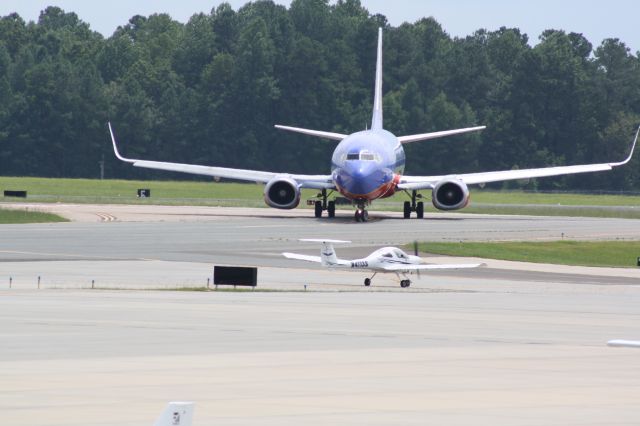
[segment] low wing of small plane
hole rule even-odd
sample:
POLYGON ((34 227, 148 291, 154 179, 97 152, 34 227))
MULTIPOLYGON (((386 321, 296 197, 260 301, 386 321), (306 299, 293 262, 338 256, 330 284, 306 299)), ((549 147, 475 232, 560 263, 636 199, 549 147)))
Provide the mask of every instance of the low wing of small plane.
POLYGON ((350 260, 337 258, 333 243, 347 243, 351 241, 323 239, 302 239, 299 241, 312 242, 318 242, 322 244, 320 256, 315 256, 285 252, 281 253, 285 257, 291 259, 319 263, 326 267, 336 269, 361 270, 374 271, 373 276, 364 280, 364 285, 369 286, 374 276, 378 273, 395 273, 398 277, 402 276, 400 283, 402 288, 409 287, 411 282, 406 275, 411 273, 430 270, 462 269, 482 267, 486 265, 480 263, 466 264, 424 264, 417 254, 417 247, 415 255, 410 255, 395 247, 385 247, 375 251, 365 258, 350 260))
POLYGON ((193 402, 170 402, 152 426, 191 426, 195 407, 193 402))

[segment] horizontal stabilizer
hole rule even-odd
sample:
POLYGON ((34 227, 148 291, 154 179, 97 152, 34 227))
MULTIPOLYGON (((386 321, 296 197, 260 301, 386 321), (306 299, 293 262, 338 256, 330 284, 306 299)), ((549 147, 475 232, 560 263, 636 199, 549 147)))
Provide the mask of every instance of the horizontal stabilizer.
POLYGON ((308 135, 315 136, 327 139, 340 141, 347 137, 348 135, 330 132, 322 131, 293 127, 279 125, 275 125, 276 128, 283 130, 300 133, 308 135))
POLYGON ((486 128, 486 126, 477 126, 479 127, 474 127, 458 129, 435 132, 412 135, 398 137, 399 142, 403 144, 408 143, 424 140, 439 138, 454 135, 471 132, 482 130, 486 128))
POLYGON ((300 260, 318 263, 321 263, 321 259, 320 256, 314 256, 298 254, 295 253, 283 252, 282 255, 287 258, 291 259, 300 260))

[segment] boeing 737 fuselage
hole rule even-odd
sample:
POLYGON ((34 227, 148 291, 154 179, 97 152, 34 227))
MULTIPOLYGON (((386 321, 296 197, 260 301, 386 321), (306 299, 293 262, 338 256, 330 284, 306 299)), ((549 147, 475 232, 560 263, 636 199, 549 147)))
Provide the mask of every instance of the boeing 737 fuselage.
POLYGON ((388 197, 399 191, 407 192, 411 200, 404 203, 404 217, 409 218, 414 211, 419 219, 424 216, 424 203, 420 199, 419 190, 431 190, 433 206, 441 210, 455 210, 465 207, 469 200, 468 185, 511 180, 610 170, 614 167, 625 164, 631 159, 640 129, 636 133, 631 150, 627 158, 621 162, 474 173, 433 176, 404 176, 405 160, 403 144, 481 130, 486 127, 480 126, 398 137, 383 128, 382 85, 382 27, 378 32, 376 72, 373 112, 370 129, 347 135, 343 134, 277 125, 277 128, 333 140, 340 141, 332 154, 331 175, 308 175, 249 170, 130 159, 121 156, 118 151, 114 134, 109 122, 109 127, 115 154, 119 159, 139 167, 206 175, 214 177, 265 183, 264 196, 266 205, 281 209, 292 209, 299 205, 302 187, 321 191, 315 204, 315 216, 320 218, 325 210, 330 218, 335 216, 335 201, 328 199, 336 190, 353 203, 356 208, 355 220, 364 222, 369 218, 365 207, 376 199, 388 197))

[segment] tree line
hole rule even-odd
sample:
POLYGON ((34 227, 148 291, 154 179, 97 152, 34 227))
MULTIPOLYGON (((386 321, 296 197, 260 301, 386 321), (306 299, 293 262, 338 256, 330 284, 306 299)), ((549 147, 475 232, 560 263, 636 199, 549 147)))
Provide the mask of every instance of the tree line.
MULTIPOLYGON (((408 174, 441 174, 622 160, 627 154, 635 128, 640 124, 640 59, 620 39, 606 39, 596 48, 581 34, 547 29, 534 47, 519 29, 479 30, 465 38, 453 38, 431 17, 393 27, 383 15, 370 13, 356 0, 293 0, 289 8, 266 1, 250 2, 236 11, 226 2, 207 13, 194 14, 185 25, 164 14, 133 17, 107 38, 94 31, 74 13, 52 6, 41 12, 37 22, 26 22, 16 13, 0 18, 0 174, 58 177, 99 177, 99 162, 104 159, 107 178, 191 178, 135 168, 114 159, 105 122, 111 121, 126 157, 298 173, 327 173, 335 143, 279 131, 272 125, 283 124, 346 133, 365 129, 370 120, 375 72, 377 27, 384 27, 384 90, 385 128, 399 135, 486 124, 487 130, 474 134, 406 145, 408 174)), ((505 184, 543 189, 592 189, 633 190, 640 182, 640 153, 631 164, 611 172, 505 184)))

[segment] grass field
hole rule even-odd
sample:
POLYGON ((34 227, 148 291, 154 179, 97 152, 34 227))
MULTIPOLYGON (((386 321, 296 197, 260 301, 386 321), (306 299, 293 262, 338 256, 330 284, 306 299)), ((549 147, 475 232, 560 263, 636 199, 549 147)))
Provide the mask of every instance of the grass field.
POLYGON ((24 210, 13 210, 0 208, 0 224, 13 224, 36 223, 66 222, 68 220, 57 215, 43 212, 24 210))
POLYGON ((419 243, 419 250, 424 253, 440 254, 453 256, 472 257, 539 263, 608 267, 637 267, 637 257, 640 257, 640 241, 592 241, 588 242, 568 241, 556 241, 552 242, 499 242, 483 243, 475 242, 453 243, 419 243))
MULTIPOLYGON (((107 180, 0 177, 0 190, 27 190, 28 198, 24 201, 51 202, 140 204, 230 206, 265 207, 263 199, 263 185, 255 184, 206 181, 147 181, 107 180), (147 188, 151 190, 151 198, 137 198, 138 188, 147 188)), ((493 191, 471 188, 471 205, 460 212, 468 213, 546 215, 640 218, 640 196, 527 193, 519 191, 493 191)), ((401 211, 403 202, 409 199, 405 193, 398 193, 394 197, 374 202, 372 209, 401 211)), ((303 190, 301 207, 305 207, 305 201, 316 195, 317 191, 303 190)), ((428 212, 437 211, 431 205, 428 191, 424 191, 425 203, 428 212)), ((4 198, 5 201, 22 201, 15 198, 4 198)))

